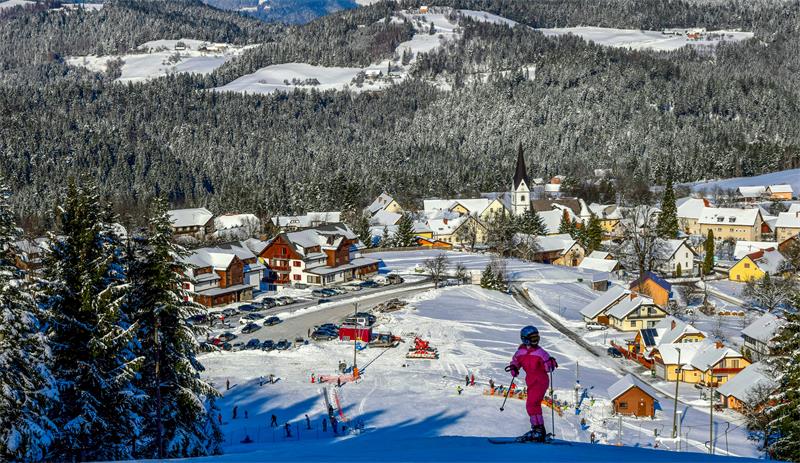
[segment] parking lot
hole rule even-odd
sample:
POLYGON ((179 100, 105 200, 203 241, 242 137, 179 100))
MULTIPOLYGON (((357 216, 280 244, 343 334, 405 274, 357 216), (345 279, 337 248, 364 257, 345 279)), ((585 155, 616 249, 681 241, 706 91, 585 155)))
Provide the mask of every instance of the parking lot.
MULTIPOLYGON (((275 307, 257 312, 267 317, 288 312, 290 317, 284 319, 279 324, 271 326, 264 326, 252 333, 246 334, 241 333, 241 329, 244 325, 238 321, 244 313, 225 318, 227 323, 231 324, 229 328, 224 328, 217 323, 209 334, 211 338, 228 330, 238 336, 231 343, 246 343, 252 339, 279 341, 285 339, 293 342, 297 337, 308 338, 309 330, 313 331, 314 327, 327 323, 340 324, 343 319, 355 312, 354 302, 358 302, 358 311, 367 311, 376 305, 394 298, 406 297, 431 288, 433 284, 427 281, 385 286, 325 298, 332 300, 325 307, 315 311, 302 311, 318 305, 316 300, 311 301, 307 300, 288 305, 275 307), (300 310, 304 313, 292 315, 300 310)), ((255 321, 259 325, 263 325, 263 319, 255 321)), ((216 307, 214 311, 222 309, 216 307)))

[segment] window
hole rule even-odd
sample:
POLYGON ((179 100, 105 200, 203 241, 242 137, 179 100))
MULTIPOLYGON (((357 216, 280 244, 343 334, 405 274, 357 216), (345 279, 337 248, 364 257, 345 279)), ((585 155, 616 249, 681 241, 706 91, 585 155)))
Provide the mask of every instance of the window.
POLYGON ((284 247, 282 247, 281 250, 281 255, 284 256, 287 254, 287 249, 284 247))
POLYGON ((619 404, 618 408, 621 409, 627 409, 628 407, 628 406, 627 402, 619 402, 619 404))
POLYGON ((738 359, 734 359, 732 360, 731 361, 731 367, 734 368, 739 368, 739 361, 738 359))
POLYGON ((299 261, 293 261, 293 266, 295 267, 299 267, 301 266, 301 262, 299 261))
POLYGON ((183 285, 183 289, 189 290, 190 288, 190 283, 186 282, 184 282, 183 285))
POLYGON ((745 263, 744 265, 744 269, 745 268, 749 269, 750 268, 750 264, 749 263, 745 263))
POLYGON ((636 327, 637 325, 637 321, 635 320, 631 321, 630 322, 630 326, 632 327, 636 327))
POLYGON ((298 281, 302 280, 301 279, 301 275, 297 274, 293 275, 293 280, 298 281))

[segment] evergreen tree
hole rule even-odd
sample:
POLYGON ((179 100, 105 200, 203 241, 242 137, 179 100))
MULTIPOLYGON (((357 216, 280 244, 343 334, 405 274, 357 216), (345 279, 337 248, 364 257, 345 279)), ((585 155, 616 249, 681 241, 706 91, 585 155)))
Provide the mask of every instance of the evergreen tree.
POLYGON ((354 232, 357 234, 358 238, 365 246, 372 247, 372 238, 370 228, 369 219, 366 214, 361 214, 354 227, 354 232))
POLYGON ((702 265, 703 275, 709 275, 713 270, 715 251, 714 237, 713 230, 709 229, 706 240, 704 244, 704 249, 705 253, 704 258, 702 265))
POLYGON ((212 415, 214 398, 219 393, 199 376, 204 367, 195 358, 199 346, 196 340, 201 330, 185 322, 187 318, 205 312, 199 305, 187 301, 186 292, 182 288, 182 277, 187 267, 181 260, 186 252, 172 241, 173 235, 165 202, 156 199, 148 232, 134 239, 129 273, 130 289, 125 306, 126 311, 137 326, 137 352, 144 360, 134 384, 148 399, 141 405, 142 433, 137 449, 137 458, 177 458, 216 454, 220 453, 221 434, 212 415))
POLYGON ((52 250, 46 262, 46 285, 43 303, 48 311, 48 335, 52 352, 52 370, 60 397, 48 414, 59 431, 51 448, 50 458, 54 460, 102 460, 131 458, 131 446, 139 418, 134 412, 134 396, 131 383, 138 360, 130 357, 130 344, 137 328, 126 324, 120 309, 125 281, 118 237, 110 225, 112 217, 108 209, 101 206, 94 188, 79 186, 70 180, 67 197, 59 210, 60 236, 51 236, 52 250))
MULTIPOLYGON (((773 442, 769 443, 775 458, 788 461, 800 461, 800 315, 796 312, 786 312, 786 323, 781 329, 773 344, 773 355, 769 360, 769 364, 778 380, 779 387, 771 399, 772 406, 768 406, 766 411, 770 419, 770 428, 774 431, 778 431, 779 437, 773 442)), ((795 302, 800 303, 800 299, 795 302)))
POLYGON ((676 203, 671 170, 668 171, 665 189, 661 203, 661 211, 656 228, 658 236, 665 239, 674 239, 677 235, 679 228, 676 203))
POLYGON ((398 221, 397 224, 397 230, 394 239, 394 245, 397 247, 410 247, 418 245, 415 238, 416 236, 413 229, 413 222, 410 214, 404 213, 398 221))
POLYGON ((600 248, 603 237, 603 230, 599 219, 596 215, 592 214, 586 227, 585 240, 584 248, 585 247, 588 253, 590 253, 600 248))
POLYGON ((575 225, 571 219, 568 210, 564 208, 561 221, 559 227, 559 231, 558 229, 559 234, 568 234, 572 235, 575 229, 575 225))
POLYGON ((51 402, 56 399, 54 384, 47 365, 47 358, 44 338, 40 331, 36 304, 24 279, 25 275, 15 265, 14 243, 20 235, 8 202, 9 193, 4 185, 0 183, 0 461, 43 461, 56 429, 47 416, 47 409, 51 402))
POLYGON ((392 247, 394 246, 393 241, 394 241, 390 236, 389 229, 388 231, 388 226, 384 225, 382 232, 381 238, 379 244, 379 246, 383 248, 392 247))
POLYGON ((679 278, 682 277, 682 267, 681 263, 678 263, 676 267, 675 276, 679 278))
POLYGON ((541 236, 547 234, 546 226, 542 218, 536 211, 531 208, 525 211, 523 215, 518 218, 517 223, 517 228, 520 233, 541 236))

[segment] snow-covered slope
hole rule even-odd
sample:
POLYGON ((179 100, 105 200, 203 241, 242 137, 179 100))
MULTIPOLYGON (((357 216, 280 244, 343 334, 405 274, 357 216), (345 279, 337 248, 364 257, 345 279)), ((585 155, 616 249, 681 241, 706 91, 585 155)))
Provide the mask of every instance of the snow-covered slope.
POLYGON ((800 190, 800 169, 791 169, 749 177, 739 177, 719 180, 703 181, 690 184, 693 191, 711 191, 717 188, 729 190, 736 189, 741 186, 766 186, 778 184, 791 184, 796 195, 800 190))
POLYGON ((745 40, 753 37, 753 32, 729 31, 709 31, 702 39, 692 40, 683 35, 679 36, 667 35, 659 31, 636 30, 581 26, 577 27, 538 29, 547 36, 557 36, 571 34, 579 36, 586 40, 601 45, 624 48, 637 49, 650 49, 658 51, 670 51, 686 46, 714 46, 720 43, 745 40))
MULTIPOLYGON (((325 411, 318 384, 310 382, 311 375, 334 374, 340 361, 352 363, 353 345, 336 341, 314 343, 284 352, 239 351, 201 355, 207 375, 222 390, 227 379, 233 386, 218 403, 226 436, 225 455, 198 461, 314 461, 356 457, 368 461, 496 461, 517 458, 537 458, 542 461, 710 461, 703 443, 708 435, 708 416, 701 408, 681 405, 684 451, 697 452, 688 457, 665 450, 677 447, 673 439, 654 438, 654 429, 665 435, 671 428, 672 406, 667 393, 660 397, 662 409, 654 420, 624 418, 620 437, 617 419, 611 417, 606 389, 623 375, 613 360, 593 356, 515 301, 511 296, 470 286, 430 290, 411 299, 412 308, 380 316, 376 330, 402 336, 407 342, 394 350, 367 349, 357 353, 364 376, 360 382, 336 388, 347 427, 363 421, 365 431, 336 438, 321 429, 325 411), (497 446, 489 444, 485 438, 521 435, 529 426, 524 401, 510 398, 504 412, 498 411, 502 398, 483 394, 489 379, 506 386, 510 378, 503 370, 517 346, 519 328, 530 323, 539 327, 543 346, 558 358, 560 366, 554 375, 556 399, 572 402, 578 363, 582 385, 591 389, 594 400, 586 400, 579 417, 568 407, 562 416, 554 415, 557 436, 577 443, 571 446, 497 446), (423 337, 439 350, 439 360, 406 360, 405 354, 415 335, 423 337), (273 374, 281 379, 275 384, 259 386, 259 378, 273 374), (464 375, 475 374, 476 386, 464 386, 464 375), (293 438, 285 438, 283 425, 289 421, 293 438), (280 428, 268 426, 272 414, 276 414, 280 428), (603 445, 587 443, 593 431, 603 445), (238 419, 231 419, 233 407, 238 406, 238 419), (582 430, 580 419, 585 417, 588 428, 582 430), (618 438, 626 447, 613 447, 618 438), (248 435, 254 443, 240 443, 248 435), (305 415, 309 417, 311 429, 306 426, 305 415)), ((717 453, 753 457, 759 454, 740 426, 732 425, 725 441, 726 417, 715 415, 718 430, 717 453)), ((551 426, 550 410, 546 408, 547 426, 551 426)))
POLYGON ((18 6, 23 6, 36 4, 34 1, 24 0, 7 0, 0 3, 0 12, 4 9, 11 8, 18 6))

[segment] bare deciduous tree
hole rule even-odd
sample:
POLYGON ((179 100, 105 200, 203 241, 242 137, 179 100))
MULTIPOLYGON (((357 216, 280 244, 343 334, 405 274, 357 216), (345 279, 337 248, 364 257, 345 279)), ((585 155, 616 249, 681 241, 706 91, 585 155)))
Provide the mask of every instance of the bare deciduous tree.
POLYGON ((425 260, 423 265, 433 280, 436 289, 438 287, 441 281, 446 275, 447 268, 449 263, 447 256, 443 253, 441 253, 436 256, 425 260))

